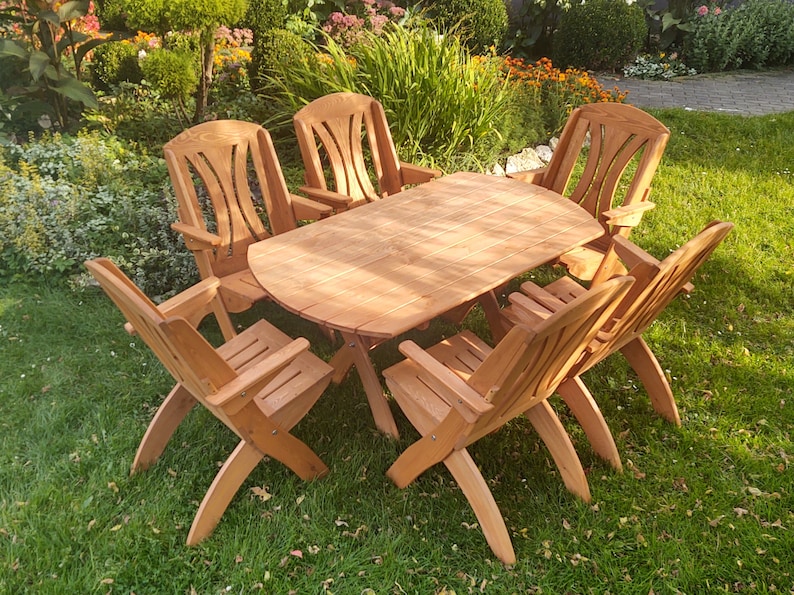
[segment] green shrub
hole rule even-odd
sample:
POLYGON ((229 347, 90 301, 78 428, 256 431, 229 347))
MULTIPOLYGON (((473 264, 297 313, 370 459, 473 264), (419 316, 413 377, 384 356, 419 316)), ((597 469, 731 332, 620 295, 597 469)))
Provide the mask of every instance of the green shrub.
POLYGON ((134 45, 128 43, 110 42, 98 47, 93 53, 92 64, 92 73, 94 85, 107 91, 123 82, 139 83, 143 78, 143 73, 139 64, 138 51, 134 45))
POLYGON ((742 68, 762 68, 768 66, 789 64, 794 62, 794 4, 772 0, 749 0, 740 6, 723 11, 703 6, 694 22, 694 29, 685 41, 684 50, 687 63, 701 72, 712 72, 742 68))
POLYGON ((97 0, 96 5, 96 14, 101 23, 103 30, 118 31, 127 30, 124 10, 121 0, 97 0))
POLYGON ((731 27, 726 13, 710 11, 698 17, 694 24, 694 30, 685 38, 684 47, 684 59, 689 66, 700 72, 715 72, 725 70, 735 55, 739 40, 730 34, 731 27))
POLYGON ((508 16, 504 0, 440 0, 431 5, 430 14, 435 24, 443 30, 454 30, 456 34, 460 35, 467 48, 476 53, 484 53, 490 46, 501 47, 504 41, 508 26, 508 16))
POLYGON ((500 59, 472 57, 454 36, 439 37, 430 28, 410 29, 396 27, 379 35, 367 32, 361 43, 345 48, 328 37, 325 53, 315 60, 283 67, 272 82, 278 86, 273 124, 291 125, 291 118, 296 110, 317 97, 336 91, 352 91, 375 97, 383 104, 397 149, 403 159, 437 164, 443 167, 462 154, 468 154, 472 160, 489 164, 502 148, 501 128, 510 91, 499 71, 500 59))
POLYGON ((120 265, 147 294, 164 295, 186 287, 197 278, 192 257, 169 227, 176 217, 173 199, 169 200, 170 184, 163 160, 141 155, 127 144, 96 132, 72 138, 58 135, 46 136, 37 141, 8 147, 0 156, 0 277, 11 278, 21 277, 46 279, 56 283, 68 280, 78 284, 83 277, 82 261, 89 258, 108 256, 120 265))
POLYGON ((260 34, 276 29, 280 29, 284 27, 288 15, 287 8, 281 0, 249 0, 246 14, 244 18, 245 27, 251 30, 255 38, 260 34))
POLYGON ((249 76, 253 89, 261 89, 267 86, 267 81, 279 68, 290 69, 290 64, 306 62, 314 53, 312 47, 300 36, 284 29, 271 29, 254 37, 254 44, 249 65, 249 76))
POLYGON ((559 28, 554 37, 554 61, 561 66, 599 70, 615 71, 633 60, 645 43, 648 30, 643 11, 637 3, 629 5, 623 0, 589 0, 582 4, 574 4, 561 16, 559 28))
POLYGON ((151 51, 141 62, 141 67, 146 80, 165 97, 182 102, 187 101, 188 97, 197 90, 199 78, 198 66, 194 55, 180 51, 173 51, 159 48, 151 51))

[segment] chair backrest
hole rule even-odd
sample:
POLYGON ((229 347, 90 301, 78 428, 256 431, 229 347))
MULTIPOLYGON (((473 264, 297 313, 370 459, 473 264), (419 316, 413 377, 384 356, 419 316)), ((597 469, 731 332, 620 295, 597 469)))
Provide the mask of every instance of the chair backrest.
POLYGON ((523 324, 514 326, 469 378, 466 382, 495 407, 478 419, 466 442, 471 443, 550 396, 564 379, 634 282, 631 277, 617 277, 599 285, 563 307, 532 330, 523 324))
POLYGON ((224 413, 206 402, 206 398, 217 391, 221 387, 236 378, 237 374, 196 329, 182 317, 170 317, 166 319, 154 303, 108 259, 102 258, 84 263, 105 292, 122 312, 127 320, 175 379, 184 385, 189 392, 231 427, 224 413))
POLYGON ((194 252, 202 279, 212 275, 223 276, 247 268, 247 247, 252 243, 297 227, 289 192, 269 132, 257 124, 232 120, 220 120, 203 123, 184 131, 164 145, 164 155, 178 202, 178 214, 181 222, 218 235, 222 243, 213 251, 194 252), (202 205, 208 200, 215 222, 208 226, 202 205), (267 215, 271 230, 267 230, 260 216, 262 205, 267 215), (255 175, 259 193, 253 191, 250 182, 255 175), (197 186, 203 188, 202 192, 197 192, 197 186))
MULTIPOLYGON (((577 368, 580 374, 642 334, 692 279, 697 271, 734 227, 733 223, 712 221, 699 234, 659 262, 644 261, 632 267, 628 274, 636 279, 635 283, 625 296, 604 328, 606 332, 601 334, 577 368)), ((630 245, 629 241, 622 238, 615 238, 616 243, 630 245)))
POLYGON ((665 149, 670 133, 665 126, 649 114, 630 105, 609 102, 583 105, 573 111, 566 124, 543 179, 543 186, 569 197, 606 225, 601 213, 612 208, 624 172, 632 161, 637 163, 635 172, 627 188, 621 204, 628 205, 644 201, 648 198, 651 182, 665 149), (576 163, 588 139, 590 144, 582 174, 572 191, 566 192, 576 163))
POLYGON ((309 187, 329 190, 323 163, 328 163, 334 192, 353 198, 351 206, 401 192, 402 184, 400 165, 382 105, 372 97, 353 93, 342 92, 327 95, 314 100, 296 113, 293 118, 294 125, 305 168, 306 183, 309 187), (367 153, 371 160, 379 189, 375 189, 370 178, 370 170, 367 164, 367 153), (368 141, 365 147, 364 138, 368 141))

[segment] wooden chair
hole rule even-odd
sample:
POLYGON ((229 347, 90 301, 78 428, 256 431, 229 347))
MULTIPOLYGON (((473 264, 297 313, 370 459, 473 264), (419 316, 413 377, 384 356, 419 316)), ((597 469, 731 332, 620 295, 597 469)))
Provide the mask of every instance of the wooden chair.
POLYGON ((446 465, 471 505, 493 552, 506 564, 515 563, 515 556, 507 529, 487 484, 465 447, 523 413, 533 424, 549 449, 569 490, 589 502, 590 494, 584 471, 568 436, 546 400, 566 376, 632 283, 632 278, 622 277, 604 283, 555 313, 533 329, 517 324, 493 350, 469 331, 463 331, 425 351, 409 340, 398 346, 407 359, 385 370, 386 382, 398 404, 422 437, 403 452, 386 473, 399 488, 405 487, 421 473, 441 461, 446 465))
MULTIPOLYGON (((713 221, 694 238, 668 256, 661 262, 621 236, 613 237, 616 253, 630 269, 629 274, 637 280, 571 371, 570 376, 557 389, 582 426, 595 451, 619 469, 620 461, 614 441, 592 396, 580 376, 617 350, 624 355, 644 386, 656 412, 676 425, 680 425, 680 416, 671 388, 657 359, 642 336, 645 331, 679 293, 691 293, 693 287, 690 282, 696 272, 733 228, 733 223, 713 221)), ((542 288, 530 282, 522 284, 521 292, 509 295, 510 305, 502 311, 509 324, 540 327, 545 319, 589 292, 569 277, 563 277, 542 288)))
POLYGON ((337 211, 345 210, 401 191, 405 185, 423 183, 441 175, 440 171, 403 162, 398 159, 383 107, 378 101, 368 96, 352 93, 334 93, 314 100, 295 114, 293 121, 305 168, 306 185, 299 189, 311 198, 331 206, 337 211), (367 163, 364 136, 378 188, 373 185, 367 163), (324 164, 329 166, 333 189, 329 189, 324 164))
POLYGON ((293 340, 262 319, 215 350, 195 329, 195 325, 212 310, 222 286, 219 279, 211 277, 157 307, 108 259, 97 259, 84 264, 122 312, 134 330, 149 346, 177 381, 152 420, 140 444, 131 469, 132 473, 145 469, 156 462, 176 428, 196 402, 200 402, 241 438, 240 442, 220 469, 200 505, 187 538, 187 545, 198 543, 211 533, 244 480, 265 456, 281 461, 304 480, 324 476, 329 469, 308 446, 290 434, 290 430, 313 406, 330 381, 333 369, 308 351, 309 343, 303 338, 293 340))
POLYGON ((298 220, 320 218, 331 214, 332 208, 289 193, 268 131, 256 124, 242 121, 222 120, 199 124, 179 134, 164 146, 165 158, 178 203, 179 222, 172 225, 173 229, 182 234, 187 246, 194 254, 201 278, 218 277, 221 281, 220 291, 226 310, 218 312, 218 321, 224 336, 229 341, 236 332, 228 314, 244 311, 267 295, 254 279, 247 267, 247 248, 252 243, 295 228, 298 220), (259 216, 263 210, 271 227, 269 231, 259 216), (251 187, 252 178, 256 179, 256 186, 251 187), (197 186, 204 190, 200 195, 197 186))
POLYGON ((639 224, 642 214, 656 205, 647 201, 651 182, 662 156, 670 135, 669 130, 652 116, 633 106, 615 103, 596 103, 582 106, 574 110, 568 120, 550 162, 546 168, 509 174, 514 178, 540 185, 567 196, 587 210, 601 222, 608 234, 593 242, 563 255, 559 260, 572 275, 584 280, 602 281, 615 274, 624 274, 611 248, 610 238, 615 236, 628 237, 632 228, 639 224), (571 192, 568 188, 575 166, 589 139, 589 148, 581 176, 571 192), (625 181, 623 175, 630 163, 636 163, 631 179, 625 181))

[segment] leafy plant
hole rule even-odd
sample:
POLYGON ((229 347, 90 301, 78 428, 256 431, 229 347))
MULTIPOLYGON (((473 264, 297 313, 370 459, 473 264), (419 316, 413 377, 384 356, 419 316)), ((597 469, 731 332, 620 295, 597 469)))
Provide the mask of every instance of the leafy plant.
POLYGON ((607 70, 614 71, 621 68, 633 59, 645 43, 648 29, 642 9, 636 4, 628 4, 623 0, 589 0, 585 3, 574 4, 562 14, 558 30, 555 34, 554 60, 560 65, 593 70, 607 70))
POLYGON ((703 5, 696 9, 695 27, 686 40, 684 51, 687 62, 701 72, 709 72, 742 68, 760 68, 770 65, 782 65, 794 62, 794 7, 791 3, 766 0, 749 0, 742 5, 724 10, 703 5))
POLYGON ((8 146, 0 157, 0 225, 0 278, 46 278, 51 282, 70 280, 78 284, 82 276, 82 261, 98 256, 110 256, 153 295, 167 294, 187 285, 196 278, 192 258, 170 228, 170 223, 175 220, 174 199, 168 200, 164 192, 170 192, 170 185, 163 161, 140 155, 127 144, 92 132, 73 138, 56 134, 22 145, 8 146))
POLYGON ((663 52, 656 54, 642 54, 636 57, 633 64, 624 67, 623 72, 624 76, 648 80, 668 80, 677 77, 697 74, 696 69, 687 67, 680 58, 679 54, 676 52, 667 53, 663 52))
POLYGON ((6 93, 27 99, 24 108, 51 118, 60 129, 66 129, 71 121, 74 102, 89 107, 96 107, 97 103, 93 91, 81 81, 83 60, 90 51, 107 40, 81 30, 80 24, 89 14, 90 0, 72 0, 62 3, 52 0, 29 0, 25 2, 4 3, 0 10, 0 22, 6 25, 7 32, 0 37, 0 60, 16 60, 21 66, 20 73, 24 78, 18 85, 5 80, 1 86, 6 93))
POLYGON ((534 56, 546 56, 551 54, 553 34, 557 27, 562 11, 567 9, 570 5, 570 0, 528 0, 521 2, 516 14, 512 17, 514 24, 505 42, 506 47, 512 57, 524 59, 534 56))

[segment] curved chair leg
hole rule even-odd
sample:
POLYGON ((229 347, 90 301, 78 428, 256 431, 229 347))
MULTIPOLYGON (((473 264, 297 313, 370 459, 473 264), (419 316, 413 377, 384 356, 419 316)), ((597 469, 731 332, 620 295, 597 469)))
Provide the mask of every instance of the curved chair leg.
POLYGON ((607 424, 598 406, 589 390, 580 377, 577 376, 564 382, 558 387, 557 392, 563 399, 583 429, 593 449, 599 457, 607 461, 618 471, 622 471, 622 465, 616 444, 607 424))
POLYGON ((517 561, 509 534, 500 511, 487 484, 477 466, 467 451, 464 449, 453 452, 443 461, 466 497, 478 520, 486 540, 494 553, 504 564, 513 564, 517 561))
POLYGON ((657 413, 677 426, 681 425, 679 413, 671 388, 654 354, 642 337, 638 337, 623 347, 620 351, 637 374, 650 398, 653 408, 657 413))
POLYGON ((144 470, 156 462, 162 453, 168 441, 178 426, 196 403, 195 399, 181 384, 177 384, 161 404, 149 425, 140 443, 131 468, 131 475, 140 470, 144 470))
POLYGON ((591 501, 591 497, 587 480, 579 458, 567 433, 556 414, 546 400, 545 400, 523 413, 530 421, 548 448, 560 472, 562 478, 568 490, 587 502, 591 501))
POLYGON ((232 499, 245 480, 264 456, 257 448, 241 440, 238 445, 225 462, 213 480, 198 509, 187 538, 187 545, 194 545, 208 536, 214 530, 232 499))

